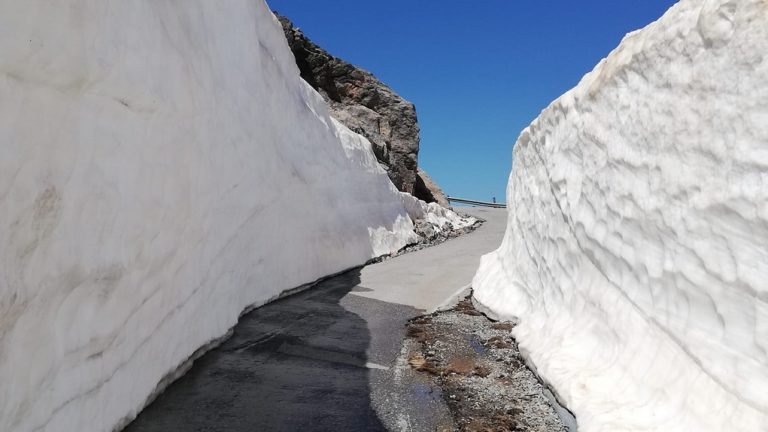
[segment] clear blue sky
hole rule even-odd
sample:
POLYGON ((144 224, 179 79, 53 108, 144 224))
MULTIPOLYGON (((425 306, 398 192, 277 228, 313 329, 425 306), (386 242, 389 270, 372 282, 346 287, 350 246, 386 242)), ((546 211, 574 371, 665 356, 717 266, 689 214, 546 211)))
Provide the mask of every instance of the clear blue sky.
POLYGON ((401 95, 415 104, 421 129, 420 163, 449 195, 487 200, 494 196, 503 201, 512 158, 512 147, 520 132, 553 100, 572 87, 620 42, 627 32, 640 28, 659 18, 677 0, 494 0, 472 1, 445 0, 266 0, 273 9, 288 17, 314 41, 334 55, 370 71, 401 95))

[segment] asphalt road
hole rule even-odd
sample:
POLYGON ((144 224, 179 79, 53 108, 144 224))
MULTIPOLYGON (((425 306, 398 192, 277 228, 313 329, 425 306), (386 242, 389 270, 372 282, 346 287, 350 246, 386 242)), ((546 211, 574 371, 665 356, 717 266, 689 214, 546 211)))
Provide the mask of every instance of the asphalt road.
POLYGON ((441 305, 470 283, 482 255, 496 248, 500 243, 506 223, 506 211, 494 209, 461 209, 486 219, 486 223, 474 232, 439 245, 345 273, 325 281, 310 290, 270 303, 243 316, 229 339, 197 360, 185 375, 172 384, 125 429, 129 432, 208 431, 244 432, 269 431, 376 431, 380 430, 429 431, 451 426, 452 422, 438 389, 412 372, 409 367, 398 360, 407 320, 441 305))

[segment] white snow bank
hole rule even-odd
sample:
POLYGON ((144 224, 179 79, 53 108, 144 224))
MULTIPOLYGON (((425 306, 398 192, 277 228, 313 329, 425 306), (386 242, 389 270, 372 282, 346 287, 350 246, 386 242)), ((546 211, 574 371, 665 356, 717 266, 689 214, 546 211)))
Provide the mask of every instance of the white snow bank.
POLYGON ((160 380, 201 346, 226 333, 246 306, 262 303, 288 289, 397 250, 416 238, 399 194, 374 158, 368 142, 330 119, 321 98, 302 81, 278 23, 261 0, 188 1, 0 0, 0 260, 0 431, 108 431, 136 414, 160 380))
POLYGON ((477 219, 470 216, 462 216, 450 209, 444 207, 436 203, 427 203, 405 192, 401 192, 402 201, 412 221, 422 220, 432 225, 439 230, 446 228, 446 225, 450 223, 452 228, 455 230, 471 226, 477 223, 477 219))
POLYGON ((502 247, 484 257, 474 282, 476 300, 501 316, 521 318, 514 334, 542 374, 575 413, 582 431, 768 431, 768 57, 768 3, 761 0, 682 0, 657 22, 629 36, 575 88, 550 105, 517 141, 508 191, 509 225, 502 247))

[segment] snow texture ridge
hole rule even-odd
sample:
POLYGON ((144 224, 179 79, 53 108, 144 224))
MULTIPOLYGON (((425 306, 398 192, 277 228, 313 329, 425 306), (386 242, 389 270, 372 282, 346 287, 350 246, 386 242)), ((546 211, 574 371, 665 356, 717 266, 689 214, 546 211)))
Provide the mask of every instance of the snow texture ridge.
POLYGON ((403 204, 411 220, 414 221, 421 220, 431 225, 438 230, 447 229, 446 225, 450 224, 450 229, 459 230, 471 226, 477 223, 477 219, 470 216, 462 216, 452 210, 441 205, 435 202, 428 203, 415 197, 409 193, 401 192, 403 204))
POLYGON ((370 143, 330 118, 322 98, 302 81, 279 24, 262 0, 202 1, 0 0, 0 186, 0 430, 11 432, 44 431, 109 431, 134 417, 160 381, 199 348, 225 334, 246 306, 262 304, 286 290, 396 251, 417 238, 401 197, 373 155, 370 143))
POLYGON ((518 137, 508 189, 509 221, 505 239, 498 250, 484 257, 474 282, 476 300, 502 318, 520 318, 514 334, 540 372, 576 416, 583 431, 768 431, 768 60, 768 3, 763 0, 683 0, 647 28, 627 35, 620 45, 573 89, 554 102, 518 137))

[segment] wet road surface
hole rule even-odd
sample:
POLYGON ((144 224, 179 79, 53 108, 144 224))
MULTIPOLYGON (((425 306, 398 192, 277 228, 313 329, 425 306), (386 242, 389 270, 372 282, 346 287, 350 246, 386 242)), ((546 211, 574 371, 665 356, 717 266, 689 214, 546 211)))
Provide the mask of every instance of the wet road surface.
POLYGON ((124 430, 131 432, 208 431, 335 431, 432 430, 453 425, 438 388, 412 372, 407 365, 397 363, 407 320, 439 305, 470 282, 480 256, 496 248, 500 243, 506 219, 504 210, 470 209, 488 221, 475 232, 437 246, 342 274, 322 282, 312 289, 268 304, 241 317, 230 338, 197 360, 185 375, 172 384, 124 430))

